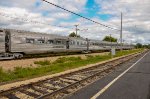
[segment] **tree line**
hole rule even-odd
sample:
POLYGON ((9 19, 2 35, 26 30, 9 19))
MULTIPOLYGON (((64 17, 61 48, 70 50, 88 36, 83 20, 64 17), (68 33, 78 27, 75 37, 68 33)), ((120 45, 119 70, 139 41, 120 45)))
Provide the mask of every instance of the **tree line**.
MULTIPOLYGON (((117 42, 117 38, 109 36, 105 36, 103 40, 104 41, 113 42, 117 42)), ((73 32, 69 34, 69 37, 80 37, 82 36, 78 35, 74 32, 73 32)))
POLYGON ((140 43, 137 43, 135 46, 135 48, 146 48, 150 49, 150 44, 145 45, 140 43))

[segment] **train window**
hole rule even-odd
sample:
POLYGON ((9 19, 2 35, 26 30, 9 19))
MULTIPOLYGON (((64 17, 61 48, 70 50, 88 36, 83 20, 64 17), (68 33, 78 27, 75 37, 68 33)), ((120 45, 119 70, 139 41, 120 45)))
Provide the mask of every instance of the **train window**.
POLYGON ((56 41, 56 44, 61 44, 61 41, 56 41))
POLYGON ((42 39, 38 39, 37 42, 40 43, 44 43, 46 41, 42 39))
POLYGON ((0 32, 3 32, 3 30, 0 30, 0 32))
POLYGON ((54 40, 48 40, 47 43, 49 44, 53 44, 54 42, 54 40))
POLYGON ((34 43, 35 40, 33 39, 26 38, 26 43, 34 43))

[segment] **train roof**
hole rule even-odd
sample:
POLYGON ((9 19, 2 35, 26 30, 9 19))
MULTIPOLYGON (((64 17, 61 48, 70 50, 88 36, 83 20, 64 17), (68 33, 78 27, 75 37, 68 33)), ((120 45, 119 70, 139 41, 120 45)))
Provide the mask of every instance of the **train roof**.
POLYGON ((59 35, 57 34, 51 34, 39 32, 34 32, 23 30, 10 29, 0 28, 0 30, 8 30, 14 32, 22 33, 26 33, 31 35, 34 34, 47 36, 60 37, 68 39, 67 38, 69 37, 59 35))

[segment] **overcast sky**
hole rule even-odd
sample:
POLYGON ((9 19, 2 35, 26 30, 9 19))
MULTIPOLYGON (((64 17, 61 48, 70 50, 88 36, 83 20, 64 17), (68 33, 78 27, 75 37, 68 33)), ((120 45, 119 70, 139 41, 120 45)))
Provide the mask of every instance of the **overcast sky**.
MULTIPOLYGON (((112 34, 112 36, 117 37, 119 40, 119 35, 120 31, 108 29, 108 28, 101 26, 86 20, 74 15, 53 6, 46 3, 41 0, 0 0, 0 27, 5 28, 17 29, 33 31, 38 32, 44 32, 54 34, 64 35, 66 36, 70 34, 68 33, 75 31, 75 24, 79 24, 79 28, 83 31, 79 31, 79 35, 86 38, 101 40, 107 35, 112 34)), ((130 43, 137 43, 137 42, 146 44, 150 43, 150 0, 46 0, 48 1, 61 6, 65 8, 75 12, 89 18, 101 23, 117 29, 120 29, 120 14, 122 11, 123 15, 123 38, 125 42, 130 43)))

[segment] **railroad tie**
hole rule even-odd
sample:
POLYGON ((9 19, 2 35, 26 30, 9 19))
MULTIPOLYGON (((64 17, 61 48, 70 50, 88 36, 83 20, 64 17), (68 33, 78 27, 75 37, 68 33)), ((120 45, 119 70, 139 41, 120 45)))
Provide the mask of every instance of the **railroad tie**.
POLYGON ((30 88, 38 92, 44 94, 49 92, 43 89, 41 89, 35 86, 33 86, 30 88))
POLYGON ((16 94, 11 93, 4 95, 6 97, 9 99, 21 99, 19 98, 15 95, 16 94))
POLYGON ((37 86, 48 89, 49 90, 54 90, 52 91, 57 90, 57 88, 44 85, 45 84, 40 84, 37 86))
POLYGON ((30 96, 35 98, 41 96, 39 95, 34 93, 23 89, 22 89, 18 91, 20 91, 20 92, 30 96))

